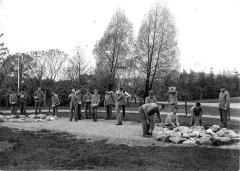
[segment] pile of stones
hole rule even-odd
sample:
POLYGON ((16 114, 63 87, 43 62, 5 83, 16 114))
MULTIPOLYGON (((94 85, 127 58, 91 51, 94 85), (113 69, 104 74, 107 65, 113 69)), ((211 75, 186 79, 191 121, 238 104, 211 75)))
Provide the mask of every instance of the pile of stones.
POLYGON ((0 122, 38 122, 51 121, 56 119, 57 117, 58 116, 54 116, 50 115, 48 116, 44 114, 40 114, 36 115, 32 114, 30 115, 26 115, 28 116, 22 115, 0 115, 0 122))
POLYGON ((156 126, 153 132, 153 137, 158 141, 168 142, 177 144, 194 145, 206 145, 208 146, 213 145, 217 145, 215 146, 230 144, 236 141, 240 141, 240 134, 238 134, 232 130, 231 130, 224 128, 221 129, 219 125, 213 125, 213 126, 207 129, 206 129, 202 126, 195 126, 191 127, 181 126, 172 130, 167 129, 160 126, 156 126))

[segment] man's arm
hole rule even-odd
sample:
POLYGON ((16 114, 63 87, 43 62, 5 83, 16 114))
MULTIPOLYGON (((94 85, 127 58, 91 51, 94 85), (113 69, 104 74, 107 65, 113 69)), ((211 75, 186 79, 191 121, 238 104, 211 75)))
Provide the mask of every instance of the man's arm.
POLYGON ((179 126, 178 116, 176 114, 176 126, 179 127, 180 125, 179 126))
POLYGON ((229 108, 230 100, 230 95, 227 91, 226 96, 226 101, 225 106, 225 110, 227 110, 228 106, 229 108))

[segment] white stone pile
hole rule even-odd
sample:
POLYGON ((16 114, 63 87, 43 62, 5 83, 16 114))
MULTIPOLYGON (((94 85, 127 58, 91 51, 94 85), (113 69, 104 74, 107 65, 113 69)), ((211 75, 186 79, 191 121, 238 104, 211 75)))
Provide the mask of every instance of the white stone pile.
POLYGON ((219 125, 213 125, 213 126, 206 130, 203 126, 194 126, 190 128, 185 126, 181 126, 172 130, 167 129, 160 126, 156 126, 153 132, 153 137, 158 141, 169 142, 177 144, 194 145, 208 145, 206 146, 213 145, 223 145, 232 143, 237 140, 240 140, 240 134, 235 133, 233 130, 231 130, 224 128, 221 129, 219 125))
POLYGON ((32 114, 27 116, 23 115, 0 115, 0 122, 38 122, 51 121, 56 119, 57 117, 58 116, 54 116, 50 115, 48 116, 44 114, 40 114, 36 115, 32 114))

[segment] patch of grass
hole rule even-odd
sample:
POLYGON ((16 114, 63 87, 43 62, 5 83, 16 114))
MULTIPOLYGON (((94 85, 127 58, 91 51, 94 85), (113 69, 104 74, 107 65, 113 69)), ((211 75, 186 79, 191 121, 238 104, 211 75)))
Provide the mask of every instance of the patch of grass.
POLYGON ((79 140, 65 133, 55 133, 43 131, 36 132, 24 131, 17 131, 4 127, 0 127, 0 140, 13 141, 18 144, 13 151, 5 151, 0 153, 0 168, 3 169, 75 169, 79 170, 84 169, 120 170, 203 170, 239 170, 239 150, 221 149, 201 147, 162 147, 158 146, 144 147, 129 147, 125 145, 118 145, 108 144, 104 141, 92 142, 87 142, 84 140, 79 140))

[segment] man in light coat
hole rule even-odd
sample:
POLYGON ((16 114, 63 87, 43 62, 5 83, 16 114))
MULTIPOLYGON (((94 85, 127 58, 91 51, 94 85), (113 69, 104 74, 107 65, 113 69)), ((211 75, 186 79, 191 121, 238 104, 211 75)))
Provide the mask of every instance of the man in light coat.
POLYGON ((149 91, 149 95, 150 96, 146 97, 145 102, 145 104, 150 103, 156 103, 157 101, 156 96, 155 98, 154 91, 152 90, 149 91))
POLYGON ((116 101, 116 110, 115 108, 116 112, 115 110, 117 121, 119 122, 115 125, 122 125, 122 116, 123 118, 121 111, 119 110, 123 109, 121 110, 125 110, 124 105, 125 107, 125 96, 123 92, 123 90, 121 87, 120 90, 118 90, 116 94, 117 94, 116 101))
POLYGON ((93 117, 93 121, 96 122, 97 122, 97 109, 99 105, 100 101, 100 95, 98 94, 98 90, 96 89, 95 88, 94 93, 91 97, 91 106, 93 117))
POLYGON ((114 96, 112 91, 108 92, 110 91, 106 91, 106 93, 104 101, 104 105, 106 109, 107 116, 106 117, 107 121, 109 119, 112 119, 112 107, 114 104, 114 96))
POLYGON ((17 102, 18 98, 17 100, 17 95, 14 91, 10 91, 9 102, 10 102, 11 110, 11 114, 13 115, 17 115, 17 102))
POLYGON ((219 107, 220 115, 221 123, 222 123, 224 128, 227 128, 227 121, 228 117, 230 120, 230 96, 229 92, 225 89, 226 87, 227 86, 223 85, 220 87, 219 102, 219 107))

